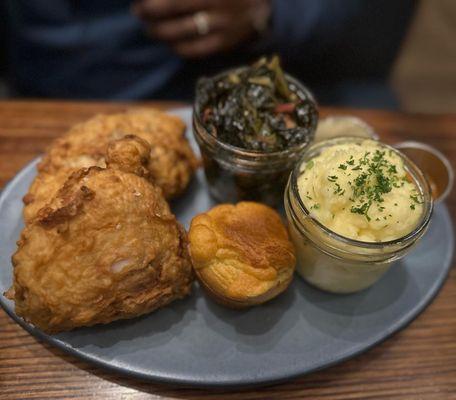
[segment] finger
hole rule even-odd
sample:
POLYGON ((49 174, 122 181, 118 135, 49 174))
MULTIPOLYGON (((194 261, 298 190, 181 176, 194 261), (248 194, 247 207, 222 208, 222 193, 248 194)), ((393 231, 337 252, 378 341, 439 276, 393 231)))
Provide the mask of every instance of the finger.
POLYGON ((152 19, 170 18, 178 15, 192 13, 209 8, 212 5, 213 1, 209 0, 140 0, 134 4, 133 9, 134 13, 140 17, 152 19))
MULTIPOLYGON (((151 35, 157 38, 165 41, 172 42, 184 39, 189 39, 198 35, 198 30, 195 21, 194 16, 187 16, 170 20, 156 21, 150 25, 148 29, 151 35)), ((224 29, 229 21, 223 15, 215 13, 208 13, 207 16, 208 28, 209 32, 215 32, 224 29)))
POLYGON ((199 58, 203 57, 219 52, 223 51, 229 48, 230 44, 225 38, 222 32, 216 32, 193 40, 189 40, 176 43, 173 47, 174 51, 179 55, 186 58, 199 58))

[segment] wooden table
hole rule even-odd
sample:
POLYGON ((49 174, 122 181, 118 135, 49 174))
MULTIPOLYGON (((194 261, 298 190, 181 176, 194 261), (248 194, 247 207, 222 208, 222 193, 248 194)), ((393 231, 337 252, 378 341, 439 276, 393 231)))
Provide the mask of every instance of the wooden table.
MULTIPOLYGON (((406 329, 362 355, 336 366, 281 385, 235 393, 176 388, 142 382, 106 372, 40 342, 20 328, 1 309, 0 314, 0 399, 53 399, 57 398, 138 399, 154 398, 203 399, 292 399, 305 397, 314 399, 456 399, 456 272, 453 268, 447 281, 432 305, 406 329)), ((44 151, 51 139, 63 133, 68 127, 97 113, 124 110, 126 104, 41 102, 0 102, 0 186, 4 185, 28 162, 44 151)), ((456 160, 456 116, 444 115, 438 116, 414 115, 380 111, 324 109, 322 114, 338 112, 357 115, 373 125, 385 141, 392 142, 407 139, 414 139, 432 144, 441 150, 452 160, 456 160)), ((454 222, 456 218, 456 191, 447 201, 454 222)), ((169 103, 153 103, 154 106, 169 107, 169 103)))

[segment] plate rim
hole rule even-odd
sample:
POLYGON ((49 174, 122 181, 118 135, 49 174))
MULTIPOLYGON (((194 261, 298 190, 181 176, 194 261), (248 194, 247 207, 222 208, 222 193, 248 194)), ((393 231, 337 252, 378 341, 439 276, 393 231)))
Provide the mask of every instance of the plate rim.
POLYGON ((416 307, 412 309, 387 330, 386 335, 379 334, 367 345, 359 345, 354 351, 349 351, 342 356, 333 358, 322 365, 316 365, 303 371, 297 371, 291 374, 285 374, 272 379, 259 379, 255 381, 233 380, 226 382, 221 381, 201 382, 190 379, 171 377, 166 377, 161 375, 147 374, 140 371, 136 371, 111 364, 96 357, 92 357, 78 351, 52 336, 45 333, 29 324, 8 309, 2 293, 0 297, 0 305, 9 317, 28 333, 44 342, 61 350, 65 353, 82 360, 106 371, 113 372, 125 377, 137 379, 147 382, 171 386, 185 387, 199 389, 221 389, 254 388, 276 385, 303 377, 320 370, 326 369, 354 358, 370 350, 404 329, 420 315, 435 299, 445 282, 451 269, 451 263, 454 256, 454 244, 450 256, 444 261, 448 263, 443 272, 435 282, 430 291, 428 297, 423 297, 416 307))
MULTIPOLYGON (((433 301, 446 281, 452 266, 452 261, 454 257, 454 240, 449 240, 449 250, 442 262, 444 265, 439 276, 434 281, 427 292, 418 303, 392 325, 375 336, 368 341, 358 345, 343 354, 301 370, 298 367, 294 373, 274 374, 272 378, 241 379, 237 379, 210 381, 198 380, 160 374, 148 373, 114 365, 102 359, 88 355, 75 349, 64 342, 34 327, 15 314, 14 308, 10 308, 4 295, 0 292, 0 305, 11 319, 17 323, 26 331, 49 345, 57 347, 65 353, 101 368, 127 377, 160 384, 194 388, 217 389, 249 388, 269 386, 292 380, 335 365, 346 361, 368 351, 375 346, 383 342, 406 327, 426 309, 433 301)), ((37 157, 30 162, 15 175, 4 187, 0 194, 0 209, 2 208, 8 196, 18 182, 34 168, 41 158, 37 157)), ((454 237, 454 228, 447 206, 442 204, 437 207, 443 212, 443 221, 450 233, 450 239, 454 237)))

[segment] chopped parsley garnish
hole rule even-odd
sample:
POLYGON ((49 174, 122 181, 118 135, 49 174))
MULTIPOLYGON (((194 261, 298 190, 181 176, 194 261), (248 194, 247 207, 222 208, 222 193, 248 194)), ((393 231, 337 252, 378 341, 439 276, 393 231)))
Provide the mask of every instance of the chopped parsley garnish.
POLYGON ((363 215, 367 218, 368 221, 372 220, 371 219, 368 214, 367 214, 372 203, 373 202, 368 202, 364 203, 362 205, 357 207, 353 206, 351 208, 351 212, 363 215))
MULTIPOLYGON (((365 216, 368 221, 370 221, 369 211, 374 203, 377 207, 378 211, 383 212, 386 208, 381 205, 384 201, 384 195, 391 192, 394 187, 400 187, 400 183, 403 178, 399 174, 396 165, 392 164, 385 156, 386 152, 378 149, 372 153, 367 150, 357 163, 352 156, 346 163, 353 166, 351 171, 361 171, 357 177, 353 180, 353 185, 350 181, 349 184, 353 192, 349 199, 354 203, 351 208, 351 212, 365 216)), ((418 203, 419 201, 417 196, 411 195, 412 200, 418 203)), ((338 193, 339 186, 336 186, 335 193, 338 193)), ((382 218, 386 219, 386 216, 382 218)))
POLYGON ((341 196, 345 193, 345 189, 342 189, 340 185, 337 183, 335 183, 336 189, 334 190, 334 194, 339 194, 337 195, 341 196))
POLYGON ((395 165, 390 165, 389 169, 388 170, 389 173, 397 173, 397 170, 395 165))
MULTIPOLYGON (((336 171, 335 169, 336 174, 327 176, 327 180, 333 184, 332 187, 334 195, 343 196, 349 190, 347 197, 352 204, 350 208, 351 213, 362 215, 369 221, 371 221, 370 211, 374 205, 374 210, 384 214, 374 219, 377 221, 391 219, 393 218, 391 211, 387 209, 388 204, 385 200, 385 196, 395 188, 399 188, 404 186, 405 182, 412 183, 412 179, 409 175, 404 173, 402 168, 398 172, 398 167, 386 158, 386 154, 392 154, 385 150, 378 149, 372 152, 368 151, 364 152, 363 156, 355 159, 352 154, 348 160, 339 164, 336 171), (353 177, 349 178, 353 171, 360 171, 357 173, 353 173, 353 177), (347 178, 352 180, 346 182, 347 178)), ((410 208, 415 211, 416 204, 422 204, 422 198, 415 187, 410 193, 410 198, 412 201, 410 208)), ((317 210, 320 208, 320 204, 316 203, 309 208, 317 210)), ((306 169, 313 168, 313 160, 306 164, 306 169)), ((399 203, 395 202, 393 206, 397 207, 399 203)), ((312 200, 311 196, 305 196, 310 200, 312 200)), ((329 192, 331 188, 325 188, 329 192)))
POLYGON ((422 204, 422 200, 420 200, 418 199, 418 195, 416 194, 412 194, 414 195, 410 195, 410 198, 417 204, 422 204))
POLYGON ((359 160, 360 165, 366 165, 368 162, 368 156, 372 153, 368 152, 365 152, 364 156, 361 158, 359 160))
MULTIPOLYGON (((384 154, 385 156, 385 151, 381 152, 381 151, 377 149, 375 152, 374 156, 372 157, 372 161, 376 163, 377 163, 383 160, 384 154)), ((366 154, 369 153, 368 151, 366 154)), ((366 159, 366 156, 365 157, 366 159)))
POLYGON ((421 204, 423 203, 422 199, 419 198, 420 195, 414 193, 410 195, 410 199, 415 203, 410 204, 410 209, 415 210, 416 208, 416 204, 421 204))

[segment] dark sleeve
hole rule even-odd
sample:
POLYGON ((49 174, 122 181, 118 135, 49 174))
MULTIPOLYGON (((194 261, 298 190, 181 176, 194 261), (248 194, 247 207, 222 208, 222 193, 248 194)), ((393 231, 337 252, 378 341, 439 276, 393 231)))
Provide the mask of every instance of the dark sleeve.
POLYGON ((0 79, 5 76, 6 68, 6 47, 8 16, 7 18, 5 2, 1 0, 0 5, 0 21, 2 21, 0 24, 0 79))
POLYGON ((271 31, 273 41, 276 46, 280 45, 288 49, 299 48, 316 40, 327 42, 336 39, 340 32, 353 21, 357 14, 361 12, 365 0, 274 0, 272 4, 271 31))
POLYGON ((0 79, 5 79, 6 75, 7 65, 7 50, 8 28, 8 16, 5 1, 0 1, 0 79))
POLYGON ((270 31, 266 40, 269 46, 268 51, 280 53, 287 69, 299 75, 304 74, 312 80, 335 79, 351 77, 382 77, 387 74, 396 55, 408 25, 409 20, 418 0, 273 0, 270 31))

